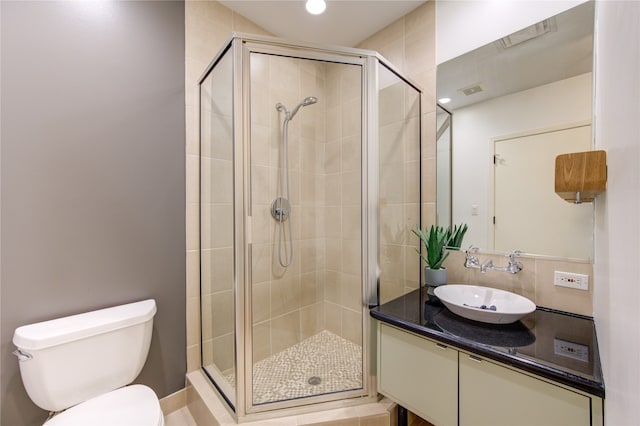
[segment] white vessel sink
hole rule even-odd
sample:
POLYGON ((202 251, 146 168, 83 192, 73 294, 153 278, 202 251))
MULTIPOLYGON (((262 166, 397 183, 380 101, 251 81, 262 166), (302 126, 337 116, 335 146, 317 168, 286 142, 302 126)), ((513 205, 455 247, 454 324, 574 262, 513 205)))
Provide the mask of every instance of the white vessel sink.
POLYGON ((456 284, 438 286, 433 292, 450 311, 465 318, 486 323, 501 324, 513 323, 536 309, 536 305, 530 300, 522 296, 507 291, 486 287, 456 284))

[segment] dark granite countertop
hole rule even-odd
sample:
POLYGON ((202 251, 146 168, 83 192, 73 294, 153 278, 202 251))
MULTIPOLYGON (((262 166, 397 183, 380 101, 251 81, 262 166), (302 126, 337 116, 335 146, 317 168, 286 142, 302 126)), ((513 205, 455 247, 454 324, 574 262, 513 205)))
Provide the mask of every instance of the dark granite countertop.
POLYGON ((377 320, 452 346, 555 381, 603 398, 605 393, 594 323, 592 318, 539 307, 536 311, 514 323, 505 325, 486 324, 466 319, 452 313, 439 302, 427 302, 426 289, 414 291, 370 310, 370 315, 377 320))

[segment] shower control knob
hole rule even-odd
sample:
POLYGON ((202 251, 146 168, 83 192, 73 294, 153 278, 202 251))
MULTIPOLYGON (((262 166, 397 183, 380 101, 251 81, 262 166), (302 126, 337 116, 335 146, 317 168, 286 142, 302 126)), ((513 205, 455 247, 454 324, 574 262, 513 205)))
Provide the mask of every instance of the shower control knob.
POLYGON ((271 214, 274 219, 279 222, 285 222, 289 217, 291 209, 290 202, 286 198, 282 197, 277 197, 273 202, 271 206, 271 214))

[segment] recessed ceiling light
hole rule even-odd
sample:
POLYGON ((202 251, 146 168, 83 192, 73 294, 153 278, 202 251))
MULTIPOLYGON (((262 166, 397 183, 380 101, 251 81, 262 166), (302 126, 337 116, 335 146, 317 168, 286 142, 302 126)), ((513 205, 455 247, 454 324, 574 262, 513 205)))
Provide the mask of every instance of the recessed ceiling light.
POLYGON ((317 15, 323 13, 326 8, 326 4, 324 0, 307 0, 306 4, 306 8, 309 13, 312 14, 317 15))
POLYGON ((438 102, 442 104, 446 104, 450 102, 451 102, 451 98, 443 97, 445 98, 442 98, 438 99, 438 102))

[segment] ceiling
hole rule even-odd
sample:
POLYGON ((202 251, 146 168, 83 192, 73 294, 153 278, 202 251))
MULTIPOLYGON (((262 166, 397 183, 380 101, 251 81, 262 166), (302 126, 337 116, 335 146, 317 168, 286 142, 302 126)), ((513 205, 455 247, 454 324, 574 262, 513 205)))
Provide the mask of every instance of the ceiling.
MULTIPOLYGON (((593 5, 587 2, 585 6, 577 7, 556 16, 553 31, 545 35, 512 48, 504 49, 493 43, 438 65, 438 97, 447 96, 454 100, 446 107, 453 109, 591 71, 593 35, 593 5), (469 96, 462 95, 460 89, 478 84, 483 88, 482 92, 469 96)), ((310 15, 305 8, 305 0, 218 0, 223 4, 252 21, 276 36, 288 39, 323 44, 353 47, 388 25, 426 2, 426 0, 328 0, 325 12, 320 15, 310 15)))
POLYGON ((438 65, 437 72, 437 98, 450 97, 452 101, 444 106, 448 109, 452 110, 498 97, 532 88, 592 71, 593 56, 594 2, 586 2, 550 18, 552 31, 509 48, 503 48, 499 40, 438 65), (466 96, 461 90, 479 86, 482 90, 466 96))
POLYGON ((305 0, 220 0, 221 3, 259 25, 276 36, 293 40, 353 47, 399 18, 426 2, 425 0, 327 0, 327 6, 325 12, 320 15, 311 15, 305 10, 305 0))

